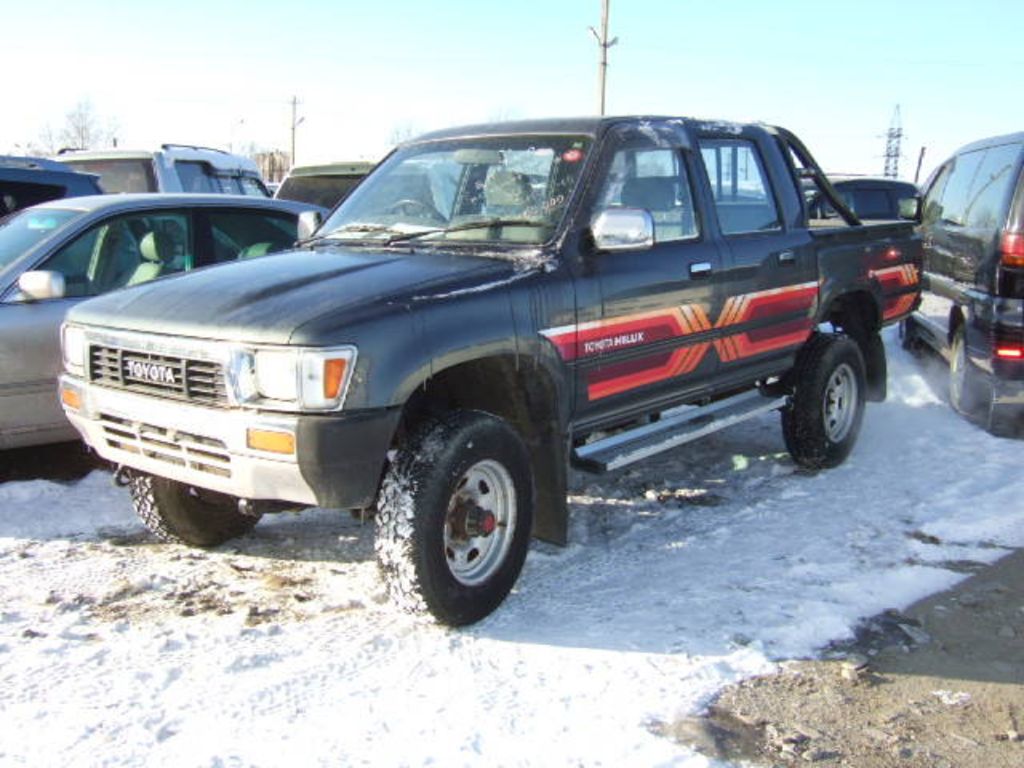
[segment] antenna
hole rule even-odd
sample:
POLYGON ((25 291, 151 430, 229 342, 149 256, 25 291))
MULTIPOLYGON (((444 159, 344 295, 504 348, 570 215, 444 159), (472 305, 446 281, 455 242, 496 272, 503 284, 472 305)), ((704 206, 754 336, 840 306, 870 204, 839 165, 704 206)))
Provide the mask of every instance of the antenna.
POLYGON ((898 169, 901 152, 901 141, 903 134, 901 122, 900 107, 897 103, 894 111, 890 127, 886 134, 886 144, 883 176, 887 178, 898 178, 898 169))

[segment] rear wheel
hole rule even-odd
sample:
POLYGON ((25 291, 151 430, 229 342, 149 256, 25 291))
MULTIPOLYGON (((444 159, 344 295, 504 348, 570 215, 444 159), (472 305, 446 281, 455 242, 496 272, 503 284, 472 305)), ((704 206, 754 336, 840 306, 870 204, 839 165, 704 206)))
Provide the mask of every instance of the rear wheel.
POLYGON ((135 512, 149 530, 164 541, 202 547, 213 547, 250 531, 260 519, 259 514, 243 514, 238 511, 237 500, 231 496, 201 489, 171 480, 142 473, 133 473, 128 483, 135 512))
POLYGON ((976 416, 983 410, 984 398, 979 378, 970 361, 967 353, 966 334, 963 324, 959 324, 954 333, 951 348, 949 388, 950 403, 955 410, 966 416, 976 416))
POLYGON ((424 425, 402 447, 386 473, 378 503, 376 553, 390 598, 399 606, 412 612, 429 612, 442 624, 461 625, 472 623, 488 615, 504 600, 518 577, 527 553, 532 522, 534 495, 530 461, 521 438, 506 422, 492 415, 473 411, 460 411, 424 425))
POLYGON ((808 469, 830 468, 841 464, 853 448, 862 422, 865 399, 865 379, 864 362, 857 344, 847 337, 818 334, 811 339, 800 353, 792 374, 793 392, 790 405, 782 411, 783 434, 787 448, 796 463, 808 469))

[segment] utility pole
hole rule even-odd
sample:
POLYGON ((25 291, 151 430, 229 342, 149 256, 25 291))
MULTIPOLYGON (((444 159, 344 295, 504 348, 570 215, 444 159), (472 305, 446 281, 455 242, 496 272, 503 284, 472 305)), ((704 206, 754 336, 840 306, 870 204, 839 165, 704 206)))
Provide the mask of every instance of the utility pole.
POLYGON ((916 186, 919 182, 919 178, 922 165, 926 150, 926 146, 922 145, 920 149, 917 165, 914 177, 914 183, 916 186))
POLYGON ((609 4, 610 0, 602 0, 601 27, 600 33, 591 26, 590 30, 598 43, 600 49, 599 68, 599 115, 605 115, 606 78, 608 63, 608 49, 618 42, 617 37, 608 41, 609 4))
POLYGON ((898 168, 901 151, 901 141, 903 134, 899 106, 897 103, 889 129, 886 135, 886 142, 884 171, 883 175, 887 178, 898 178, 898 168))
POLYGON ((296 164, 295 158, 296 136, 296 129, 304 120, 304 118, 297 118, 297 113, 298 99, 294 95, 291 101, 291 148, 290 161, 293 168, 296 164))

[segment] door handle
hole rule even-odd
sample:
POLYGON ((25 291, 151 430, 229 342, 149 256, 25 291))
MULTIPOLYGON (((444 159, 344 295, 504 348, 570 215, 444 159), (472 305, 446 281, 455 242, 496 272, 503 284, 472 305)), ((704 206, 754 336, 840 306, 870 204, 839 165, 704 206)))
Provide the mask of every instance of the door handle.
POLYGON ((777 257, 779 265, 794 265, 796 262, 796 256, 795 252, 787 250, 779 253, 777 257))
POLYGON ((697 263, 691 263, 689 267, 690 276, 694 278, 701 278, 709 276, 713 271, 711 262, 699 262, 697 263))

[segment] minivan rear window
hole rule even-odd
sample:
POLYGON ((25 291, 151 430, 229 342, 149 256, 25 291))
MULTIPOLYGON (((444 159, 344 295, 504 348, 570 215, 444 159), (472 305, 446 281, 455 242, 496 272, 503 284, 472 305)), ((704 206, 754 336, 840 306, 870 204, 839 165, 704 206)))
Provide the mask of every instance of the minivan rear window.
POLYGON ((76 170, 99 175, 101 188, 108 193, 122 193, 153 192, 158 191, 152 163, 150 159, 67 159, 62 161, 76 170))

